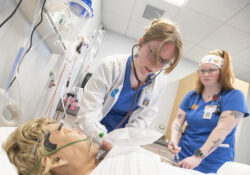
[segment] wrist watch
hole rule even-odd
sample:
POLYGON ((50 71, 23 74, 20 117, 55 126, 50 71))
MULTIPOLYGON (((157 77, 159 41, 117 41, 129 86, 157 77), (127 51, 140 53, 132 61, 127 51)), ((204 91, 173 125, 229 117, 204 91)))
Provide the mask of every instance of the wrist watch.
POLYGON ((200 149, 197 150, 195 150, 194 155, 194 156, 199 157, 202 159, 206 158, 205 157, 205 156, 200 149))

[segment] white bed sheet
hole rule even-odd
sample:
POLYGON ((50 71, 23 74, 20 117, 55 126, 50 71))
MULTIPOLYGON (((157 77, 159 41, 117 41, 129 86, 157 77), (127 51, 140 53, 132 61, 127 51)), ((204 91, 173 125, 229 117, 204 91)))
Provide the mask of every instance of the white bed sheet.
POLYGON ((164 175, 168 174, 175 175, 206 175, 195 170, 189 170, 181 168, 165 163, 161 162, 160 156, 154 153, 148 151, 140 147, 132 147, 118 146, 114 146, 104 159, 90 175, 101 175, 99 174, 106 175, 164 175))

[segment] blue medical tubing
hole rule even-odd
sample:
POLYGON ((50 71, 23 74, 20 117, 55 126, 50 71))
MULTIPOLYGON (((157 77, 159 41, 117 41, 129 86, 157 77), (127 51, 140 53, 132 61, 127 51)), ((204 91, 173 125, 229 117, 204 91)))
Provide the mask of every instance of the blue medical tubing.
POLYGON ((93 17, 93 11, 92 4, 92 0, 80 0, 83 2, 88 5, 88 6, 90 9, 92 13, 92 16, 90 17, 93 17))
MULTIPOLYGON (((85 9, 80 3, 74 2, 69 2, 70 8, 74 14, 78 16, 78 17, 82 17, 86 12, 87 11, 89 17, 90 12, 85 9), (74 10, 75 7, 77 10, 74 10)), ((91 11, 91 15, 92 13, 91 17, 93 17, 93 13, 92 2, 91 0, 81 0, 82 2, 88 6, 91 11)))
POLYGON ((24 47, 21 47, 19 50, 15 60, 13 64, 11 72, 9 76, 7 84, 5 90, 7 92, 9 88, 12 78, 13 79, 16 69, 18 65, 18 63, 19 63, 23 53, 24 49, 24 47))
MULTIPOLYGON (((9 88, 16 78, 16 76, 13 80, 13 77, 17 69, 17 73, 19 71, 19 67, 24 56, 25 55, 26 55, 30 48, 23 54, 24 50, 24 46, 28 43, 24 43, 26 44, 20 48, 17 55, 12 67, 12 69, 10 75, 9 75, 7 84, 5 88, 5 98, 7 93, 7 92, 9 88)), ((46 2, 46 0, 44 0, 41 12, 41 16, 43 11, 44 5, 46 2)), ((35 24, 36 20, 36 18, 32 23, 31 27, 35 24)), ((32 35, 32 34, 35 29, 38 25, 36 25, 36 26, 31 33, 31 37, 32 35)), ((38 7, 35 12, 35 14, 37 13, 38 9, 38 7)), ((42 20, 42 15, 41 18, 42 20)), ((21 4, 21 1, 20 2, 21 4)))

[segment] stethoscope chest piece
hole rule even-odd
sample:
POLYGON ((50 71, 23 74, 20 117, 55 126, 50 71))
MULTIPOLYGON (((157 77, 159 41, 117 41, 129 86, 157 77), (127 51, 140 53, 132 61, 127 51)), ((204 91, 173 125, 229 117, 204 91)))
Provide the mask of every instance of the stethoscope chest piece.
MULTIPOLYGON (((192 93, 188 99, 187 99, 185 103, 185 107, 189 110, 196 110, 198 108, 198 104, 201 98, 201 97, 200 93, 197 101, 196 99, 196 103, 191 106, 193 107, 188 106, 188 102, 189 104, 190 102, 189 98, 191 98, 197 93, 195 92, 193 93, 192 93)), ((222 91, 221 91, 219 96, 219 100, 218 104, 215 109, 213 113, 220 115, 221 111, 221 105, 222 91)), ((218 97, 217 95, 214 95, 212 99, 212 101, 211 105, 213 105, 214 102, 217 101, 218 97)))

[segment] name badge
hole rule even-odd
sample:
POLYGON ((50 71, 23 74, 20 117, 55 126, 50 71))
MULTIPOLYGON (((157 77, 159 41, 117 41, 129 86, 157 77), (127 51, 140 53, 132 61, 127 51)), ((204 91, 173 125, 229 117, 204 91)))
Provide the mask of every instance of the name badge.
POLYGON ((215 111, 217 107, 216 105, 206 105, 204 110, 204 114, 202 118, 205 119, 211 119, 212 117, 212 115, 215 111))
POLYGON ((141 107, 148 107, 148 106, 150 103, 151 94, 151 90, 147 89, 149 88, 144 88, 140 96, 138 101, 138 105, 141 107))

